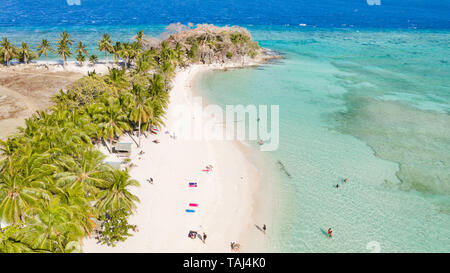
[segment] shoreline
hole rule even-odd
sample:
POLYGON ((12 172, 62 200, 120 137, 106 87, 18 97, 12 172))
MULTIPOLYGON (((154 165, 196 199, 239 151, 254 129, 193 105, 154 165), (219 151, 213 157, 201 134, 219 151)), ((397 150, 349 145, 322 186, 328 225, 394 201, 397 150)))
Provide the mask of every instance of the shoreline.
MULTIPOLYGON (((0 72, 22 72, 24 73, 29 71, 34 72, 44 72, 51 73, 62 72, 79 73, 83 75, 87 75, 95 70, 96 73, 104 75, 108 73, 111 68, 123 69, 123 63, 112 60, 100 59, 93 65, 86 61, 81 66, 77 60, 68 60, 64 66, 62 61, 52 59, 47 61, 39 59, 40 60, 34 60, 27 64, 17 62, 13 62, 8 66, 0 66, 0 72)), ((211 70, 234 68, 242 68, 260 65, 276 59, 282 59, 283 57, 279 55, 274 51, 262 47, 260 54, 253 58, 245 57, 239 61, 233 60, 235 61, 229 60, 223 63, 201 64, 190 64, 187 68, 198 65, 211 67, 211 70)))
POLYGON ((24 73, 29 71, 36 72, 44 72, 49 73, 64 72, 79 73, 86 76, 89 73, 94 71, 99 74, 104 74, 108 73, 108 70, 112 68, 121 68, 121 66, 116 63, 112 60, 109 60, 108 65, 105 60, 99 60, 93 65, 87 62, 82 65, 79 64, 78 61, 71 60, 67 61, 65 66, 63 66, 62 61, 49 60, 48 62, 43 60, 38 60, 27 64, 19 63, 13 63, 8 66, 4 66, 0 67, 0 71, 11 72, 22 72, 24 73))
MULTIPOLYGON (((169 131, 171 135, 178 119, 173 110, 178 105, 193 107, 188 98, 195 95, 192 85, 198 75, 206 71, 259 65, 262 61, 253 61, 244 65, 233 63, 205 65, 192 65, 185 69, 178 69, 170 93, 171 98, 166 117, 166 125, 157 136, 141 137, 142 149, 138 150, 137 145, 133 143, 132 162, 138 166, 129 171, 131 177, 139 181, 142 186, 131 189, 141 201, 135 214, 129 217, 130 224, 137 225, 139 230, 124 242, 119 242, 115 248, 96 244, 96 239, 85 239, 83 247, 84 252, 231 252, 230 242, 240 242, 242 252, 263 252, 264 234, 256 228, 258 218, 263 218, 257 206, 257 193, 260 193, 261 178, 256 167, 247 158, 244 145, 236 140, 195 140, 173 139, 162 132, 169 131), (205 245, 199 239, 193 240, 187 237, 189 230, 197 231, 200 235, 204 232, 209 236, 205 245), (189 208, 188 203, 196 203, 195 213, 188 213, 184 210, 189 208), (201 172, 208 163, 214 166, 212 173, 201 172), (198 188, 188 188, 188 182, 198 182, 198 188), (150 177, 154 178, 154 185, 145 181, 150 177), (137 154, 139 150, 143 150, 145 154, 141 156, 137 154), (159 139, 159 144, 151 143, 155 139, 159 139)), ((120 140, 132 142, 128 135, 120 140)), ((113 157, 104 149, 100 148, 109 158, 113 157)), ((268 218, 266 224, 272 222, 268 218)))

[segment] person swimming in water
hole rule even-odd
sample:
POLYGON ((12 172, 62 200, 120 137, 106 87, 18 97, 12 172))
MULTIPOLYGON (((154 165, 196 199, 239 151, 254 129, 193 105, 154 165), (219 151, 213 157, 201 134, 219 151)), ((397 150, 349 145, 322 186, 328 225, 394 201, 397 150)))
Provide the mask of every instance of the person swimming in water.
POLYGON ((346 184, 348 182, 348 178, 345 178, 344 181, 346 184))
POLYGON ((330 227, 328 230, 328 235, 330 239, 333 235, 332 232, 332 230, 330 227))

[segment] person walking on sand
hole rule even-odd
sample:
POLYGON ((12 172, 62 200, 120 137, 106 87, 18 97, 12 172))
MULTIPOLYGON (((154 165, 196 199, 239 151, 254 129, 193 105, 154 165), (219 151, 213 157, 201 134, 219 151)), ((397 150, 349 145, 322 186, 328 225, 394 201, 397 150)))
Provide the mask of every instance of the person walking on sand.
POLYGON ((203 233, 202 240, 202 241, 205 245, 207 237, 206 233, 203 233))
POLYGON ((266 224, 263 225, 263 231, 265 235, 266 233, 266 224))
POLYGON ((333 235, 332 232, 332 230, 330 227, 328 230, 328 235, 330 239, 333 235))

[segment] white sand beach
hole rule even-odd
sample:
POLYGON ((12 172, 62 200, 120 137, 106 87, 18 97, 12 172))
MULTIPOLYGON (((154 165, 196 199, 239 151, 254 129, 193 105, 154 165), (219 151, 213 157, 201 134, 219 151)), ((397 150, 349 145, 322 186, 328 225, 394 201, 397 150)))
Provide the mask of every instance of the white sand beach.
MULTIPOLYGON (((98 245, 93 237, 84 241, 83 252, 231 252, 230 242, 240 242, 242 252, 252 252, 263 251, 264 234, 256 228, 255 224, 263 225, 262 221, 270 225, 270 220, 256 213, 255 204, 255 194, 258 190, 260 178, 256 168, 247 158, 245 148, 236 141, 218 140, 193 140, 175 139, 170 136, 177 121, 174 111, 178 104, 192 107, 190 97, 192 96, 191 83, 198 74, 205 70, 225 67, 218 65, 194 65, 184 70, 178 70, 173 82, 173 88, 170 94, 170 102, 164 128, 156 135, 149 135, 148 138, 142 137, 142 149, 146 154, 138 155, 137 145, 133 143, 132 161, 137 165, 130 170, 130 175, 141 183, 140 187, 132 188, 132 192, 138 196, 140 200, 136 213, 130 217, 129 223, 138 226, 139 232, 132 232, 133 236, 113 247, 98 245), (190 230, 196 231, 200 234, 207 233, 206 245, 198 238, 194 240, 187 237, 190 230), (210 163, 214 169, 208 173, 201 171, 210 163), (197 182, 197 187, 189 187, 189 182, 197 182), (146 181, 150 176, 154 180, 153 185, 146 181), (187 213, 185 209, 194 209, 195 213, 187 213), (189 203, 196 203, 199 207, 190 207, 189 203), (158 144, 151 142, 156 139, 160 140, 158 144)), ((133 142, 129 136, 123 136, 120 141, 133 142)), ((114 161, 114 156, 109 155, 114 161)))

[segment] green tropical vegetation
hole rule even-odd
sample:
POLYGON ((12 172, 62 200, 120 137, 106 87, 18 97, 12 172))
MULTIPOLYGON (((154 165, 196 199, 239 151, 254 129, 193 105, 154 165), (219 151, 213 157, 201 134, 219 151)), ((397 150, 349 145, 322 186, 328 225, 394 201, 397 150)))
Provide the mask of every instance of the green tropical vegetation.
POLYGON ((63 66, 65 66, 67 58, 70 57, 71 57, 72 53, 70 47, 74 41, 70 40, 70 34, 69 34, 65 31, 61 34, 61 38, 57 43, 56 53, 59 54, 57 55, 63 59, 63 66))
POLYGON ((40 56, 43 55, 46 57, 46 62, 48 66, 48 54, 49 52, 53 52, 53 49, 47 39, 43 39, 38 47, 37 46, 38 52, 37 50, 38 57, 42 57, 40 56))
POLYGON ((0 55, 5 65, 8 66, 10 62, 14 57, 16 54, 17 50, 15 46, 5 37, 0 43, 0 55))
POLYGON ((108 54, 114 52, 114 47, 113 47, 111 38, 109 34, 105 33, 102 34, 102 38, 98 43, 98 49, 101 51, 105 52, 106 62, 107 64, 108 62, 108 54))
MULTIPOLYGON (((160 127, 169 99, 162 69, 155 60, 161 52, 145 52, 137 43, 132 46, 134 56, 144 63, 139 73, 134 69, 128 70, 112 68, 108 74, 101 76, 93 73, 72 84, 66 92, 60 91, 53 99, 54 105, 45 111, 39 111, 25 121, 25 125, 18 134, 13 135, 4 141, 0 141, 1 154, 0 169, 0 218, 3 228, 0 233, 0 252, 77 252, 81 250, 82 239, 97 232, 99 242, 113 246, 118 242, 126 239, 132 226, 127 222, 128 216, 135 211, 138 198, 130 192, 130 187, 139 186, 138 182, 130 178, 127 171, 115 169, 104 163, 105 156, 95 147, 106 141, 112 143, 124 134, 130 133, 134 130, 147 130, 154 126, 160 127)), ((58 54, 64 59, 69 56, 67 51, 70 39, 69 34, 63 34, 58 44, 58 54)), ((75 52, 83 56, 87 53, 83 44, 79 43, 75 52)), ((42 42, 40 49, 41 55, 50 50, 48 42, 42 42)), ((5 47, 11 52, 12 45, 5 39, 5 47)), ((131 59, 126 60, 130 65, 131 59)), ((170 52, 165 53, 172 56, 170 52)))
POLYGON ((80 40, 76 47, 77 58, 76 58, 80 65, 83 65, 83 63, 86 59, 86 57, 88 54, 87 50, 86 49, 86 45, 81 41, 80 40))
POLYGON ((17 50, 16 57, 21 63, 23 63, 27 64, 32 60, 37 58, 37 54, 32 50, 30 48, 28 44, 24 42, 22 42, 21 47, 17 50))
MULTIPOLYGON (((128 221, 128 217, 134 213, 139 200, 129 189, 140 185, 138 181, 131 179, 127 170, 115 169, 105 163, 105 156, 97 149, 98 145, 111 145, 123 135, 138 131, 140 147, 141 134, 155 127, 161 129, 169 100, 170 81, 177 66, 183 66, 190 62, 204 60, 204 52, 200 49, 210 41, 218 41, 217 35, 208 37, 207 41, 198 38, 169 40, 149 49, 144 48, 144 34, 140 31, 133 42, 112 42, 108 33, 103 36, 97 47, 107 56, 112 53, 116 60, 122 59, 124 65, 120 68, 112 67, 106 75, 99 75, 93 72, 70 85, 66 91, 61 91, 52 98, 53 106, 46 110, 37 112, 24 121, 26 126, 19 128, 19 132, 0 142, 0 252, 80 252, 83 239, 95 235, 99 243, 111 246, 127 239, 133 226, 128 221)), ((0 56, 6 66, 14 57, 27 63, 34 58, 34 53, 25 42, 17 49, 7 38, 3 38, 0 47, 0 56)), ((56 44, 56 53, 65 62, 71 55, 72 40, 67 32, 63 32, 56 44)), ((75 50, 78 62, 83 63, 87 56, 86 46, 80 41, 75 50)), ((42 40, 37 52, 38 57, 53 51, 48 40, 42 40)), ((94 64, 98 58, 92 54, 88 60, 94 64)), ((235 36, 236 44, 246 39, 235 36)), ((222 52, 237 52, 226 48, 222 52)))
POLYGON ((91 55, 89 58, 89 62, 93 65, 95 65, 98 60, 98 57, 95 55, 91 55))

